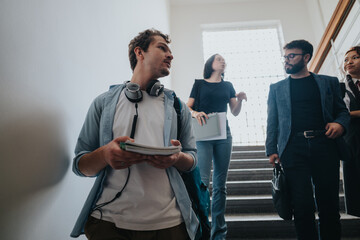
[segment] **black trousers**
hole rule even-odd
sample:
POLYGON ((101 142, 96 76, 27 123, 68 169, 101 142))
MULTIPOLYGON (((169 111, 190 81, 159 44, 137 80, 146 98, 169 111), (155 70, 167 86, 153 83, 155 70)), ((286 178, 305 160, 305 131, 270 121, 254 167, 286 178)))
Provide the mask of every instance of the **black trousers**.
POLYGON ((344 184, 345 190, 346 210, 348 214, 360 217, 360 146, 360 118, 356 119, 352 119, 351 123, 346 136, 345 135, 345 139, 350 148, 352 158, 345 161, 343 163, 344 184))
POLYGON ((294 209, 294 220, 297 238, 303 240, 311 240, 315 239, 328 240, 340 240, 341 236, 341 230, 339 210, 339 159, 336 147, 335 141, 322 136, 309 139, 299 136, 292 136, 285 150, 280 159, 283 166, 286 178, 291 195, 294 209), (315 211, 318 210, 319 222, 318 229, 315 222, 315 211))
POLYGON ((149 231, 140 231, 121 229, 116 227, 114 223, 102 220, 89 216, 89 219, 88 219, 84 229, 86 237, 90 240, 188 240, 189 238, 187 232, 186 227, 184 222, 174 227, 164 229, 149 231))

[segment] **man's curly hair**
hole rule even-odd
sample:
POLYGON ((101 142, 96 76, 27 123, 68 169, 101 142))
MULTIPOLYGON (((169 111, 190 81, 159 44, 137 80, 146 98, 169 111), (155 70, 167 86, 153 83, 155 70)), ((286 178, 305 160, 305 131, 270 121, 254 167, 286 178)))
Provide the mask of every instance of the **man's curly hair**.
POLYGON ((139 33, 136 37, 131 40, 129 44, 129 55, 130 65, 133 72, 135 68, 137 63, 136 55, 134 51, 135 47, 140 47, 143 51, 147 51, 150 44, 154 39, 154 36, 160 36, 169 44, 171 41, 168 35, 164 34, 158 30, 154 29, 148 29, 144 31, 139 33))

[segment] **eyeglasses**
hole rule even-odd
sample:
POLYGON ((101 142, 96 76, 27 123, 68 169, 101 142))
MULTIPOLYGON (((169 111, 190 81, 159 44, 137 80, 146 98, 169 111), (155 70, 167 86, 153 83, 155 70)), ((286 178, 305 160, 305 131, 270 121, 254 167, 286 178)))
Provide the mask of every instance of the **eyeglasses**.
POLYGON ((287 60, 293 59, 295 56, 300 55, 306 55, 304 54, 299 54, 291 53, 287 55, 285 55, 282 57, 284 61, 287 60))

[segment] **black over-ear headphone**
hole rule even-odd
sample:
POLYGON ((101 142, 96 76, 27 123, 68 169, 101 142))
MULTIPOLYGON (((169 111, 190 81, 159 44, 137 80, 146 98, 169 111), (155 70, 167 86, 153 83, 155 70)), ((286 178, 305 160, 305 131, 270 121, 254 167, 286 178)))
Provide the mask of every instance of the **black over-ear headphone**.
MULTIPOLYGON (((136 103, 141 101, 143 97, 143 95, 138 84, 127 81, 126 83, 125 81, 126 86, 125 87, 125 95, 130 102, 136 103)), ((162 93, 164 89, 164 85, 161 84, 159 80, 152 80, 147 84, 146 91, 150 96, 158 96, 162 93)))
POLYGON ((126 82, 125 89, 125 95, 130 102, 136 103, 141 101, 143 97, 143 95, 138 84, 130 82, 126 82))
MULTIPOLYGON (((126 82, 125 83, 125 95, 127 99, 131 102, 135 103, 136 114, 134 115, 130 138, 134 138, 136 127, 137 120, 138 116, 138 110, 137 112, 138 105, 137 103, 141 101, 143 97, 143 95, 138 84, 128 81, 126 82)), ((164 88, 164 87, 160 82, 159 80, 152 80, 147 84, 146 91, 150 96, 158 96, 163 92, 164 88)))
POLYGON ((161 81, 157 80, 152 80, 147 84, 146 91, 150 96, 158 96, 162 93, 164 89, 164 85, 159 82, 161 81))

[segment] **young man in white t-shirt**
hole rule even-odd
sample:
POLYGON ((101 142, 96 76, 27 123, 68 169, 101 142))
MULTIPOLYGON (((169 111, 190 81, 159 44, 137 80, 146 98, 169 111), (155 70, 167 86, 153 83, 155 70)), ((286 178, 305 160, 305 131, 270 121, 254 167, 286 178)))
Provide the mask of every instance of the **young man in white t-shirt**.
MULTIPOLYGON (((195 141, 191 128, 190 113, 187 107, 181 107, 181 131, 179 140, 175 140, 177 136, 177 121, 174 106, 174 93, 170 90, 164 89, 157 79, 168 75, 173 57, 169 45, 170 41, 168 36, 154 29, 150 29, 140 33, 129 43, 129 56, 133 75, 130 82, 115 86, 105 93, 96 98, 91 106, 79 137, 75 151, 76 155, 74 159, 73 170, 77 175, 97 178, 71 235, 75 238, 84 232, 90 240, 109 239, 175 239, 194 239, 198 225, 198 221, 191 208, 191 204, 179 172, 193 170, 196 165, 196 158, 195 141), (166 156, 150 156, 125 151, 120 148, 119 144, 128 140, 143 144, 158 147, 182 145, 182 152, 166 156), (138 116, 136 121, 132 120, 134 115, 138 116)), ((186 106, 182 101, 181 105, 186 106)))

